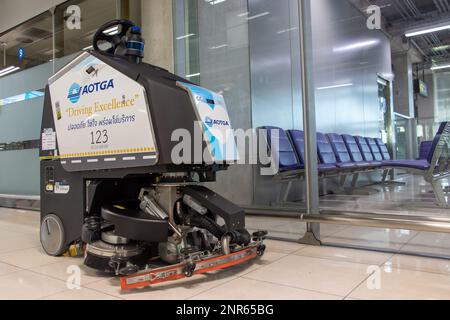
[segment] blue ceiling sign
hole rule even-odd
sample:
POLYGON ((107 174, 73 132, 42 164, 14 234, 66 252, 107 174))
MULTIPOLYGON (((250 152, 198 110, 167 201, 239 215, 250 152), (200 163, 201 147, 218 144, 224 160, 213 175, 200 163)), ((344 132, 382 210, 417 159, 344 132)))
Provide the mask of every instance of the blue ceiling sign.
POLYGON ((17 57, 18 55, 19 60, 23 60, 25 53, 25 52, 24 48, 19 48, 18 51, 17 57))

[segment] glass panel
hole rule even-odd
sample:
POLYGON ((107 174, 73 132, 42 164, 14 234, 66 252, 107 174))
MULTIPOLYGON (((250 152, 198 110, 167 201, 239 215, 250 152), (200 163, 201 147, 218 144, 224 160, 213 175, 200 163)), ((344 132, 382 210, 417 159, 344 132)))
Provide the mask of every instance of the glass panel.
POLYGON ((23 70, 49 61, 52 57, 52 14, 48 11, 32 19, 8 32, 0 37, 0 48, 1 52, 0 67, 0 78, 3 71, 8 67, 16 69, 16 71, 23 70))
MULTIPOLYGON (((117 18, 117 0, 72 0, 66 2, 62 5, 58 6, 55 12, 55 26, 56 47, 55 49, 56 57, 61 57, 87 49, 92 48, 92 39, 99 26, 109 21, 117 18), (74 28, 68 21, 68 16, 67 9, 74 5, 79 6, 81 17, 80 28, 74 28)), ((77 12, 73 12, 74 15, 77 16, 77 12)))
MULTIPOLYGON (((318 56, 314 63, 318 91, 323 91, 316 95, 317 121, 318 131, 338 133, 328 137, 337 161, 351 166, 345 170, 339 168, 341 179, 328 177, 320 199, 324 219, 347 218, 338 231, 333 233, 323 227, 322 238, 325 244, 448 257, 447 235, 438 233, 416 231, 419 224, 423 229, 430 225, 428 219, 440 219, 444 221, 449 215, 449 195, 448 166, 449 128, 443 129, 440 123, 450 120, 448 88, 450 81, 449 69, 430 70, 431 64, 423 62, 429 59, 437 65, 440 54, 432 50, 418 54, 417 61, 411 52, 405 53, 396 46, 396 41, 385 36, 391 29, 377 30, 369 27, 367 17, 361 14, 368 8, 348 5, 343 1, 318 0, 313 2, 313 33, 315 51, 318 56), (356 148, 361 154, 358 161, 352 158, 352 148, 347 141, 339 145, 342 134, 364 137, 356 148), (340 159, 338 148, 343 147, 350 157, 350 161, 340 159), (321 83, 331 80, 337 81, 328 85, 321 83), (333 92, 326 92, 334 85, 333 92), (365 158, 364 149, 370 157, 365 158)), ((403 4, 381 11, 385 19, 391 23, 399 21, 403 4)), ((418 42, 419 48, 424 46, 421 36, 405 40, 410 44, 418 42)), ((426 11, 417 1, 415 5, 426 11)))
POLYGON ((5 61, 1 58, 1 63, 5 62, 0 70, 0 194, 33 195, 39 195, 39 156, 38 151, 44 94, 44 90, 49 77, 56 71, 70 61, 83 49, 92 44, 92 38, 94 33, 100 25, 117 17, 117 0, 99 0, 95 1, 81 0, 71 0, 56 8, 55 13, 55 39, 56 47, 53 49, 53 26, 51 13, 47 12, 19 26, 0 37, 5 61), (68 19, 67 8, 72 5, 77 5, 81 10, 81 29, 74 29, 67 27, 66 20, 68 19), (53 53, 57 57, 53 62, 53 53))
MULTIPOLYGON (((405 69, 397 68, 395 78, 392 66, 393 62, 390 38, 380 30, 372 30, 367 27, 367 17, 359 10, 347 2, 317 0, 311 2, 313 62, 308 66, 314 77, 313 85, 319 143, 320 205, 324 213, 355 214, 367 218, 374 214, 397 215, 432 215, 446 213, 441 208, 425 209, 415 205, 433 205, 435 201, 427 169, 414 168, 415 163, 408 162, 406 168, 392 168, 386 162, 394 160, 415 160, 418 155, 418 141, 432 138, 440 124, 437 116, 430 124, 416 118, 414 112, 421 102, 412 89, 412 64, 405 63, 405 69), (348 143, 339 140, 345 137, 355 138, 354 145, 361 151, 360 160, 355 160, 348 143), (406 89, 402 88, 402 81, 408 81, 409 85, 406 89), (400 90, 406 90, 407 94, 401 95, 400 90)), ((235 128, 279 127, 285 130, 301 130, 303 126, 298 5, 298 1, 224 1, 219 3, 204 1, 178 1, 174 0, 176 63, 176 73, 196 83, 221 93, 225 96, 235 128)), ((306 224, 296 217, 305 211, 305 188, 301 150, 295 150, 295 137, 287 137, 277 155, 285 165, 275 177, 261 174, 261 166, 232 166, 228 172, 220 175, 214 188, 223 195, 246 208, 249 213, 248 224, 251 229, 268 229, 273 237, 297 240, 306 232, 306 224)), ((416 231, 391 229, 388 221, 380 228, 371 227, 370 223, 360 227, 345 225, 327 225, 326 221, 322 224, 321 235, 325 243, 389 250, 397 250, 418 235, 416 231)), ((435 105, 436 113, 445 114, 445 105, 435 105)), ((447 183, 440 181, 445 189, 447 183)))
MULTIPOLYGON (((231 1, 173 0, 174 17, 175 67, 177 74, 211 90, 223 94, 231 117, 233 128, 247 130, 267 126, 276 126, 285 129, 302 129, 302 125, 298 4, 297 0, 272 1, 268 0, 237 0, 231 1)), ((232 165, 227 172, 219 174, 218 181, 213 187, 216 191, 245 208, 281 208, 285 205, 280 202, 280 197, 285 183, 278 181, 276 177, 262 175, 260 166, 248 164, 249 165, 232 165)), ((271 236, 298 239, 305 233, 305 224, 293 219, 248 217, 248 224, 251 229, 269 229, 271 236)), ((293 182, 289 200, 294 202, 302 197, 303 183, 298 180, 293 182)))
POLYGON ((399 116, 395 116, 395 128, 397 145, 396 152, 396 159, 401 160, 407 160, 408 158, 408 138, 410 134, 409 129, 409 120, 399 116))
MULTIPOLYGON (((39 195, 39 171, 39 151, 35 146, 34 149, 26 150, 0 151, 0 194, 31 195, 39 195)), ((20 99, 13 103, 9 103, 0 107, 0 143, 5 144, 15 143, 25 141, 35 141, 40 139, 41 122, 43 107, 44 97, 40 94, 33 99, 20 99)), ((46 63, 15 74, 0 78, 0 101, 12 96, 25 96, 27 92, 34 91, 43 92, 48 79, 52 74, 53 66, 51 62, 46 63)), ((73 56, 69 56, 55 61, 57 70, 63 66, 73 58, 73 56)))

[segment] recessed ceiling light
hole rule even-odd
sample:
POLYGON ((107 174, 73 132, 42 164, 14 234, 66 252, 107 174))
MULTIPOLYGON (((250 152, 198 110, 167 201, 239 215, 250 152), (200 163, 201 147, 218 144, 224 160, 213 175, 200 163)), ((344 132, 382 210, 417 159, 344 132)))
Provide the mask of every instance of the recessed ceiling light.
POLYGON ((450 23, 448 22, 444 23, 446 24, 441 24, 433 26, 430 26, 426 28, 419 29, 408 31, 405 34, 406 37, 412 37, 426 34, 430 33, 437 32, 450 29, 450 23))
POLYGON ((347 83, 343 84, 336 85, 321 87, 317 88, 317 90, 324 90, 337 88, 348 87, 353 86, 353 83, 347 83))
POLYGON ((14 72, 20 69, 20 67, 10 66, 10 67, 0 70, 0 77, 2 77, 6 75, 14 72))
POLYGON ((450 68, 450 65, 443 65, 439 66, 434 66, 429 69, 431 70, 439 70, 446 69, 450 68))

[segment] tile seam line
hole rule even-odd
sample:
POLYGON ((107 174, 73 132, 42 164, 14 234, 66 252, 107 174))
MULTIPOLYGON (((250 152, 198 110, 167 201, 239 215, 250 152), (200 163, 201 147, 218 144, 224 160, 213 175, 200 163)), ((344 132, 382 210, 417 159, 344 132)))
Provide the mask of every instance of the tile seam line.
POLYGON ((344 297, 334 293, 324 292, 326 291, 313 290, 302 287, 297 287, 289 285, 282 284, 274 282, 264 280, 249 278, 246 276, 244 276, 240 278, 242 278, 248 280, 258 281, 264 283, 281 286, 293 289, 301 290, 311 292, 328 295, 341 298, 345 298, 344 297))
MULTIPOLYGON (((23 271, 28 271, 33 273, 37 275, 47 277, 51 279, 60 281, 66 283, 66 281, 56 277, 56 276, 49 275, 47 274, 41 273, 33 269, 51 266, 58 263, 59 262, 55 263, 54 263, 46 265, 38 266, 27 269, 23 269, 23 271)), ((102 278, 97 280, 87 283, 89 284, 80 285, 80 287, 88 289, 92 289, 86 286, 92 284, 99 282, 103 280, 108 280, 106 279, 102 278)), ((65 290, 69 290, 71 289, 67 289, 65 290)), ((69 273, 68 276, 70 276, 69 273)))
MULTIPOLYGON (((117 296, 101 291, 94 288, 87 287, 87 285, 93 284, 101 281, 100 279, 99 281, 84 285, 79 286, 83 289, 85 289, 93 291, 97 293, 103 294, 108 296, 112 298, 117 298, 123 301, 127 300, 126 299, 120 296, 117 296)), ((62 292, 69 291, 70 291, 70 289, 66 289, 66 290, 62 292)), ((63 293, 61 292, 60 292, 56 294, 63 293)), ((50 297, 52 296, 47 296, 50 297)))
POLYGON ((352 293, 353 293, 365 283, 367 283, 367 280, 376 273, 374 272, 372 272, 372 273, 368 275, 357 285, 346 295, 344 299, 350 298, 352 297, 350 297, 352 293))
MULTIPOLYGON (((312 256, 302 255, 297 254, 293 253, 294 254, 290 254, 290 256, 301 257, 311 258, 316 259, 327 261, 339 262, 353 264, 361 265, 369 267, 373 265, 370 264, 357 262, 352 261, 348 261, 340 260, 329 258, 321 258, 312 256)), ((379 266, 383 265, 384 263, 381 264, 381 265, 377 265, 379 266)), ((333 248, 335 247, 331 247, 329 248, 333 248)), ((386 262, 390 260, 388 258, 388 260, 386 262)), ((371 252, 370 250, 369 252, 371 252)))
POLYGON ((186 300, 188 300, 200 295, 209 291, 217 288, 224 285, 237 279, 243 278, 247 275, 255 271, 259 270, 276 262, 288 256, 288 254, 284 254, 284 256, 276 260, 271 262, 266 265, 260 266, 254 270, 249 271, 244 274, 240 276, 236 276, 236 278, 227 282, 206 290, 187 298, 186 300))

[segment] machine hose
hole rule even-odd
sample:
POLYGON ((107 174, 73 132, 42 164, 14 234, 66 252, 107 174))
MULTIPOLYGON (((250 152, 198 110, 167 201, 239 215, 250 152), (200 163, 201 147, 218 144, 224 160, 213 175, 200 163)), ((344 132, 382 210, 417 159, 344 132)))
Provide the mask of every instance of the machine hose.
POLYGON ((213 236, 220 240, 224 236, 225 232, 222 227, 221 227, 214 221, 210 218, 206 216, 196 214, 194 215, 190 215, 188 220, 189 222, 188 224, 192 226, 202 228, 200 229, 205 229, 210 232, 213 236))
POLYGON ((234 244, 247 246, 251 241, 251 237, 248 231, 244 229, 238 230, 228 231, 224 228, 219 226, 215 221, 208 217, 202 215, 196 214, 189 216, 188 222, 189 220, 188 224, 195 227, 208 230, 213 236, 222 241, 224 238, 228 238, 224 240, 229 244, 234 245, 234 244))

